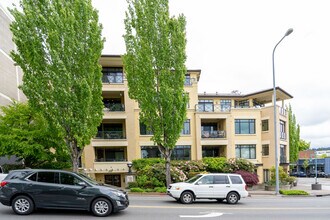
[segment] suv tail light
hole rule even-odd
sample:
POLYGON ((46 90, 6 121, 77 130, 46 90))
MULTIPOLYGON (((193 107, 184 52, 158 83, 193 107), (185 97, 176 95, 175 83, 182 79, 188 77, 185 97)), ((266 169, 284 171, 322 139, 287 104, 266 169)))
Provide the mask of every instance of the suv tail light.
POLYGON ((0 185, 2 187, 3 187, 9 182, 3 181, 2 181, 0 185))

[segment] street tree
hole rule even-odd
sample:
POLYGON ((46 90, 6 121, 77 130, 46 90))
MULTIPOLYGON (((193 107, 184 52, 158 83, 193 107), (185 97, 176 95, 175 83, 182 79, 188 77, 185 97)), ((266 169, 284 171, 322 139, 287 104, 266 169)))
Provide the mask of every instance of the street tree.
POLYGON ((32 110, 28 104, 15 102, 11 105, 1 107, 0 122, 0 156, 15 155, 26 167, 35 168, 67 168, 71 166, 69 154, 65 148, 65 143, 63 139, 59 139, 56 131, 50 129, 48 122, 42 117, 42 115, 32 110))
POLYGON ((97 131, 97 127, 101 122, 103 113, 101 72, 101 68, 98 62, 101 55, 104 40, 101 36, 101 26, 98 22, 98 12, 92 7, 91 0, 45 0, 41 1, 29 0, 20 0, 21 10, 15 9, 11 10, 14 20, 10 27, 13 34, 13 40, 17 47, 17 51, 12 51, 11 56, 24 72, 22 89, 33 109, 42 115, 65 142, 71 158, 73 170, 77 172, 79 159, 84 148, 90 141, 97 131))
POLYGON ((140 122, 146 125, 147 129, 153 132, 153 136, 151 139, 157 146, 165 160, 166 166, 166 183, 168 186, 171 181, 170 172, 170 165, 171 155, 182 130, 184 121, 186 120, 186 111, 188 99, 187 95, 184 90, 184 85, 186 70, 185 64, 186 58, 185 50, 186 46, 185 27, 186 23, 184 15, 180 15, 176 18, 169 15, 169 11, 168 0, 128 0, 128 10, 126 13, 125 26, 126 32, 124 36, 126 47, 126 53, 123 58, 128 85, 130 97, 138 102, 140 110, 140 122))
POLYGON ((301 151, 306 150, 310 148, 310 143, 300 139, 300 126, 296 121, 296 117, 292 110, 292 108, 290 104, 287 108, 289 120, 289 135, 290 151, 290 162, 295 164, 298 159, 298 155, 300 150, 301 151))

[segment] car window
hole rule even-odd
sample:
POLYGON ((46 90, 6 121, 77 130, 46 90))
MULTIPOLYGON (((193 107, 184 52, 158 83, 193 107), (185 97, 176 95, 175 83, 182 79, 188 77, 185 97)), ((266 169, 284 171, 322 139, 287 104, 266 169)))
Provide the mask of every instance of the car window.
POLYGON ((60 173, 60 184, 73 185, 78 185, 79 182, 83 182, 81 180, 74 176, 70 174, 66 173, 60 173))
POLYGON ((57 183, 59 182, 58 179, 58 173, 56 172, 38 172, 37 175, 37 182, 53 183, 57 183))
POLYGON ((17 179, 25 177, 29 172, 32 172, 30 171, 13 171, 11 172, 7 175, 6 179, 17 179))
POLYGON ((228 175, 216 175, 215 177, 214 175, 214 180, 215 184, 229 184, 229 180, 227 176, 228 175))
POLYGON ((198 182, 199 185, 209 184, 213 184, 213 176, 205 176, 201 178, 198 182))
POLYGON ((230 176, 230 181, 231 179, 232 184, 242 184, 243 183, 242 180, 239 176, 230 176))

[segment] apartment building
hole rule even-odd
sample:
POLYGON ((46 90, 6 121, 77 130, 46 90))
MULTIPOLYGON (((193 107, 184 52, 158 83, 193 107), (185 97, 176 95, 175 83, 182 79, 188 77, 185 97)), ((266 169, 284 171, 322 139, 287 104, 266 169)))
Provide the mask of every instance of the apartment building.
POLYGON ((18 89, 18 86, 22 84, 22 77, 23 73, 20 67, 14 65, 14 61, 10 58, 10 51, 15 50, 15 45, 12 41, 12 34, 9 28, 10 24, 13 19, 5 7, 0 3, 0 106, 8 105, 12 103, 12 100, 22 101, 26 101, 26 98, 22 91, 18 89))
MULTIPOLYGON (((256 165, 256 171, 259 176, 260 182, 268 181, 270 176, 269 170, 275 165, 273 106, 272 102, 273 90, 269 89, 248 94, 242 94, 235 92, 227 94, 217 93, 213 94, 207 93, 198 94, 198 84, 202 70, 188 70, 186 75, 185 90, 189 95, 189 103, 187 107, 187 119, 184 124, 184 128, 173 152, 172 159, 177 160, 199 160, 205 157, 246 158, 256 165)), ((82 158, 82 169, 89 175, 93 177, 98 181, 103 182, 121 187, 125 186, 126 177, 130 171, 129 162, 135 159, 160 157, 160 152, 150 139, 152 135, 139 120, 139 111, 138 104, 129 98, 127 82, 121 57, 117 55, 106 55, 101 57, 100 62, 103 68, 103 87, 104 115, 102 123, 99 127, 97 135, 85 149, 82 158)), ((277 123, 279 164, 288 170, 289 157, 288 116, 285 110, 285 100, 294 98, 281 88, 277 88, 277 123)))

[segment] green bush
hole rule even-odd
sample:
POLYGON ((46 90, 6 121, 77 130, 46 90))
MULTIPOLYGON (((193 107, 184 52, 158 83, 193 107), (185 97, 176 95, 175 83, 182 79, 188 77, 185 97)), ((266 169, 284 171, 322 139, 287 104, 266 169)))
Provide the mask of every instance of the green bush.
POLYGON ((206 157, 202 159, 204 160, 203 161, 206 165, 206 171, 212 172, 227 173, 232 171, 229 169, 229 165, 227 159, 224 157, 206 157))
POLYGON ((144 159, 137 159, 132 161, 133 165, 133 168, 137 171, 144 169, 147 166, 153 166, 155 164, 162 163, 160 164, 165 164, 165 160, 161 158, 146 158, 144 159))
POLYGON ((167 188, 165 187, 155 187, 154 190, 155 192, 162 193, 166 193, 167 192, 167 188))
POLYGON ((230 172, 235 172, 239 170, 248 171, 246 172, 254 173, 255 167, 255 165, 251 162, 245 159, 239 158, 231 158, 228 160, 229 168, 230 172))
POLYGON ((300 190, 279 190, 279 193, 285 195, 309 195, 306 191, 300 190))
POLYGON ((133 192, 145 192, 143 189, 139 188, 131 188, 130 191, 133 192))
POLYGON ((130 182, 128 183, 128 187, 129 189, 133 188, 137 188, 138 187, 138 183, 136 182, 130 182))

